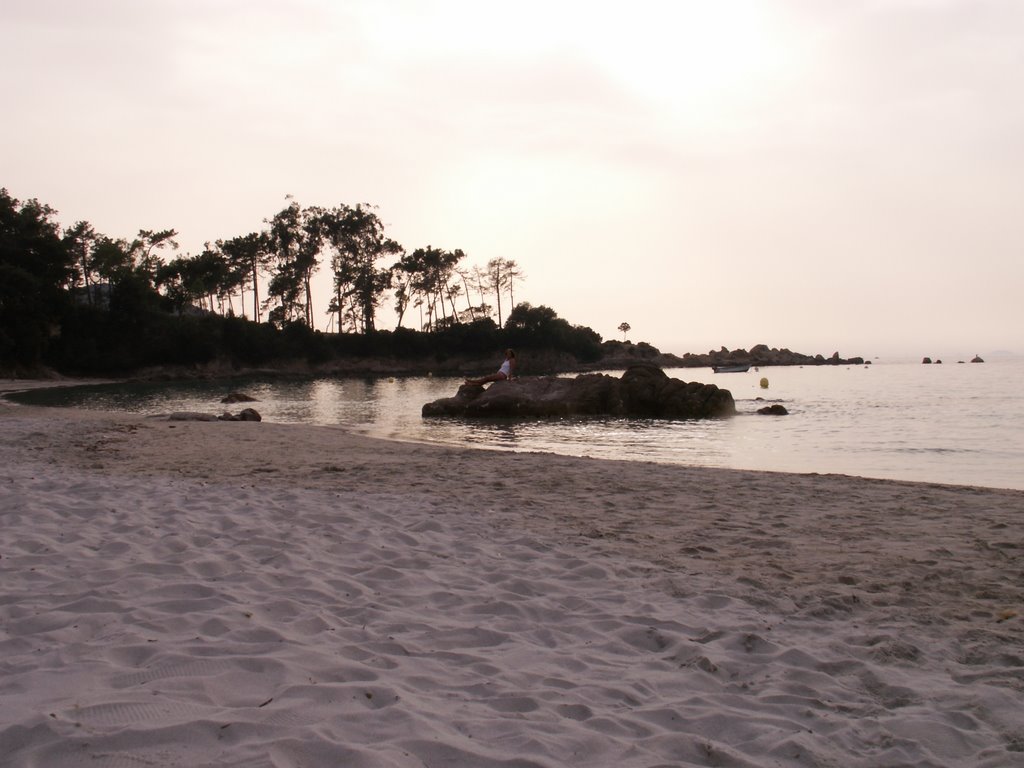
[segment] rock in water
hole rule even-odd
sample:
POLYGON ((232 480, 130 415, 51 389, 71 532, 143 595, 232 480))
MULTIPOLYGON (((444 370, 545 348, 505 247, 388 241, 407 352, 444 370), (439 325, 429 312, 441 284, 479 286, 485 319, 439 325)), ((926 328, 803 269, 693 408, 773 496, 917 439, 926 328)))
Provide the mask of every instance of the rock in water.
POLYGON ((584 374, 574 378, 534 377, 493 383, 488 389, 478 385, 462 385, 454 397, 440 399, 422 406, 422 416, 505 417, 548 417, 586 415, 600 415, 672 419, 712 418, 732 416, 737 412, 731 392, 710 384, 689 383, 669 377, 659 368, 650 364, 629 367, 620 378, 602 374, 584 374))
POLYGON ((257 399, 251 396, 241 392, 231 392, 221 400, 221 403, 228 404, 243 402, 256 402, 257 399))
POLYGON ((261 416, 255 409, 247 408, 241 411, 236 415, 226 412, 217 418, 222 421, 252 421, 256 422, 263 421, 261 416))

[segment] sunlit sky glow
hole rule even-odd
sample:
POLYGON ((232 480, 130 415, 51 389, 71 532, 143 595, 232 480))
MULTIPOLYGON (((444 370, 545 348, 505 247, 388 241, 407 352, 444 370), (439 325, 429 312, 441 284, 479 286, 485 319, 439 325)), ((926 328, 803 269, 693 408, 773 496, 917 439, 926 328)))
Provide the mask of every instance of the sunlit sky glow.
MULTIPOLYGON (((130 238, 140 229, 176 228, 183 253, 197 253, 205 242, 256 231, 293 196, 303 205, 376 204, 389 234, 406 247, 462 248, 476 265, 495 257, 514 258, 528 275, 516 298, 553 307, 564 317, 616 339, 619 322, 631 323, 631 338, 678 352, 769 344, 811 353, 961 357, 1003 349, 1024 353, 1024 4, 1014 0, 768 0, 480 3, 457 0, 6 0, 0 7, 3 118, 0 122, 0 184, 18 199, 37 198, 55 207, 66 227, 83 218, 107 235, 130 238)), ((329 279, 325 274, 315 308, 324 329, 329 279)), ((395 322, 386 305, 379 326, 395 322)))

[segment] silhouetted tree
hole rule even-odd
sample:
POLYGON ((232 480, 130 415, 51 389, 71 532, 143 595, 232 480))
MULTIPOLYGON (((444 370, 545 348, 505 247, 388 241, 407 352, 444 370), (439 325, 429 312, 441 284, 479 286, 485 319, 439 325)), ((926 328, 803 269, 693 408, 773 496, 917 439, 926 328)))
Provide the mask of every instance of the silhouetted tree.
POLYGON ((57 211, 33 199, 22 203, 10 196, 6 189, 0 189, 0 362, 33 365, 39 363, 52 335, 60 332, 58 323, 62 309, 68 305, 68 287, 73 284, 75 273, 74 259, 62 241, 57 223, 53 219, 57 211))
POLYGON ((509 279, 506 269, 507 260, 501 258, 495 258, 488 261, 486 269, 486 273, 488 277, 490 289, 494 292, 497 302, 498 327, 502 327, 502 314, 501 293, 506 288, 509 283, 509 279))
POLYGON ((246 283, 251 285, 253 293, 253 321, 260 322, 259 283, 260 272, 269 266, 270 250, 270 239, 267 233, 254 233, 216 242, 226 259, 232 276, 242 295, 244 314, 244 290, 246 283))
POLYGON ((272 321, 281 324, 298 319, 302 320, 309 328, 313 328, 313 316, 311 283, 313 275, 319 263, 318 259, 323 240, 322 221, 322 209, 316 207, 303 209, 294 200, 270 220, 269 243, 275 266, 268 288, 267 305, 276 300, 279 304, 271 313, 272 321))
POLYGON ((425 248, 418 248, 411 252, 403 253, 400 259, 391 267, 394 278, 398 285, 396 292, 396 308, 399 326, 410 302, 421 310, 420 330, 424 328, 422 320, 422 306, 428 305, 426 328, 432 329, 433 303, 427 299, 431 294, 431 261, 439 252, 429 246, 425 248))
POLYGON ((566 320, 559 318, 554 310, 545 306, 532 307, 529 303, 523 302, 516 306, 510 314, 505 326, 506 337, 509 345, 519 347, 551 348, 568 352, 583 360, 597 360, 600 356, 601 337, 590 328, 570 325, 566 320))
POLYGON ((93 260, 93 255, 99 236, 88 222, 80 221, 63 233, 63 245, 73 259, 76 266, 75 282, 76 286, 80 283, 88 305, 93 307, 96 303, 95 286, 98 276, 93 260))
POLYGON ((218 249, 212 248, 207 245, 203 252, 193 257, 179 257, 157 267, 155 278, 156 285, 164 289, 166 295, 179 312, 189 303, 202 303, 212 312, 218 311, 213 299, 218 299, 222 306, 223 300, 235 287, 234 277, 224 256, 218 249))
POLYGON ((462 289, 453 279, 457 273, 456 267, 466 254, 460 249, 449 251, 428 246, 407 254, 394 266, 407 295, 406 299, 419 296, 428 310, 427 328, 436 329, 438 323, 450 324, 459 322, 459 313, 455 301, 462 289))
POLYGON ((514 288, 516 281, 521 281, 525 279, 525 273, 514 260, 504 260, 504 276, 509 292, 509 306, 514 309, 516 305, 514 299, 514 288))
POLYGON ((392 269, 377 267, 378 262, 401 253, 402 249, 398 243, 385 235, 383 224, 371 206, 358 205, 354 207, 343 205, 328 211, 323 220, 325 237, 335 251, 332 260, 339 313, 342 309, 345 298, 351 298, 358 308, 364 334, 375 331, 375 312, 383 293, 391 286, 392 269))
POLYGON ((105 236, 100 236, 94 244, 92 256, 92 265, 98 278, 112 286, 129 277, 134 270, 128 243, 120 239, 115 239, 105 236))
POLYGON ((154 282, 163 292, 170 305, 179 313, 190 303, 195 299, 190 287, 188 275, 190 259, 185 257, 180 257, 158 267, 154 282))
POLYGON ((131 266, 142 280, 150 285, 154 285, 156 272, 161 263, 157 252, 167 248, 177 251, 178 245, 174 238, 177 234, 176 230, 171 229, 157 231, 151 230, 140 230, 136 238, 129 244, 128 255, 131 266))

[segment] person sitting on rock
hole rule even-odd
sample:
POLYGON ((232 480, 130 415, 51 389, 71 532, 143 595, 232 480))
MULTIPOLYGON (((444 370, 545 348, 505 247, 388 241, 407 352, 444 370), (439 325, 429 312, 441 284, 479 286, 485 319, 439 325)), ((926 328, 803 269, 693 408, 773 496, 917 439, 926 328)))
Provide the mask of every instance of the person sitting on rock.
POLYGON ((515 352, 510 348, 505 351, 505 358, 497 372, 493 374, 479 378, 465 380, 465 385, 481 385, 490 382, 502 381, 509 380, 513 377, 516 363, 515 352))

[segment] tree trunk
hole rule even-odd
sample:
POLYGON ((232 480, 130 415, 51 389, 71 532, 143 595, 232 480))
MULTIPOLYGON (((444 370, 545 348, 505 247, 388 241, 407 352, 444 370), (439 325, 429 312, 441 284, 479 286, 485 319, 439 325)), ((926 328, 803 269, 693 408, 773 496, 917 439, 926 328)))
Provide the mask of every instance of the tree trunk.
POLYGON ((475 321, 476 318, 474 308, 471 299, 470 290, 466 281, 465 277, 461 277, 466 294, 467 305, 467 309, 470 315, 471 320, 475 321))
POLYGON ((403 296, 398 299, 397 315, 396 330, 401 327, 402 322, 409 303, 409 295, 405 293, 405 289, 401 288, 403 296))
POLYGON ((336 289, 336 310, 338 326, 338 332, 342 332, 343 322, 343 296, 341 286, 337 284, 336 289))
POLYGON ((258 283, 258 267, 256 258, 254 257, 252 261, 252 268, 253 290, 254 295, 253 300, 253 305, 254 313, 253 317, 255 322, 260 322, 259 304, 258 283))
POLYGON ((87 299, 89 306, 94 306, 93 293, 90 284, 89 273, 85 256, 83 255, 81 262, 82 266, 83 282, 87 299))
POLYGON ((363 323, 363 334, 375 331, 374 316, 373 295, 372 288, 366 288, 362 297, 363 323))
POLYGON ((310 276, 307 272, 304 276, 305 302, 305 318, 307 326, 312 329, 314 327, 313 324, 312 298, 311 293, 310 276))
POLYGON ((436 292, 435 297, 435 302, 440 305, 442 316, 442 320, 447 321, 447 312, 445 304, 443 291, 441 287, 439 286, 436 292))
POLYGON ((455 303, 454 296, 452 295, 451 288, 450 284, 446 284, 446 288, 449 300, 452 310, 452 315, 453 323, 459 323, 457 309, 455 303))

